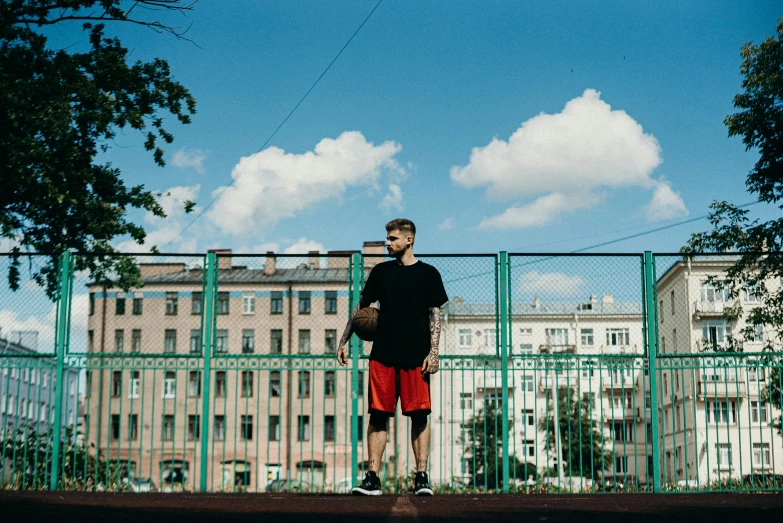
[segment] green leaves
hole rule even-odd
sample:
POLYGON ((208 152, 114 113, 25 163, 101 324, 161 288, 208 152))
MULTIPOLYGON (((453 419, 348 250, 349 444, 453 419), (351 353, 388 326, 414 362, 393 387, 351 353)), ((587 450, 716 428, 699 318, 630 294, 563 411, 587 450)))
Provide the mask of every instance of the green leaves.
MULTIPOLYGON (((165 128, 162 113, 167 112, 185 125, 195 112, 195 100, 186 88, 174 80, 166 60, 128 63, 128 51, 118 39, 105 36, 105 23, 113 21, 140 23, 156 29, 166 28, 160 22, 132 19, 120 8, 121 0, 70 0, 53 5, 33 0, 13 0, 0 5, 0 28, 3 38, 0 48, 0 117, 6 123, 0 127, 0 167, 8 178, 0 195, 0 236, 12 239, 22 251, 59 252, 66 250, 104 254, 112 254, 111 241, 126 236, 141 244, 147 235, 142 227, 127 220, 130 209, 140 209, 161 217, 165 214, 152 193, 142 186, 126 186, 119 170, 108 163, 96 162, 97 152, 107 152, 118 129, 129 127, 143 133, 144 145, 157 165, 164 166, 162 143, 172 143, 174 136, 165 128), (86 22, 82 26, 90 41, 87 52, 50 49, 39 27, 81 18, 91 18, 101 23, 86 22)), ((46 280, 50 297, 55 291, 55 261, 38 272, 46 280)), ((89 268, 107 272, 125 270, 109 257, 89 268)), ((154 3, 159 9, 182 11, 190 8, 175 0, 154 3)), ((12 289, 18 288, 18 267, 12 265, 7 278, 12 289)), ((134 277, 120 273, 123 281, 134 277)))

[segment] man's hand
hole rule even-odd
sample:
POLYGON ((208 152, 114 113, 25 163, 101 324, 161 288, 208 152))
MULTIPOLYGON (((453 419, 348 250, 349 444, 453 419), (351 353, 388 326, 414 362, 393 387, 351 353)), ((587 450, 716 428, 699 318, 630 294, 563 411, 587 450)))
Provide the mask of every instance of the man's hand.
POLYGON ((348 361, 347 348, 346 346, 342 346, 338 349, 337 353, 337 357, 338 363, 342 366, 346 366, 348 361))
POLYGON ((433 351, 425 358, 422 367, 422 374, 434 374, 438 372, 439 368, 439 357, 437 352, 433 351))

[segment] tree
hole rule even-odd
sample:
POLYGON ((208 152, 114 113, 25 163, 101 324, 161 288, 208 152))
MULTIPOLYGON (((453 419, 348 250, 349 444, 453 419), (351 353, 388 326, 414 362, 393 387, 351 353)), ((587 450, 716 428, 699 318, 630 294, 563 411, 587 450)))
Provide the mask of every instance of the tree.
MULTIPOLYGON (((160 140, 170 144, 174 138, 164 127, 163 111, 169 111, 180 123, 187 124, 195 110, 195 101, 187 89, 173 79, 168 63, 162 59, 129 63, 129 52, 118 39, 105 36, 106 23, 115 22, 140 25, 184 39, 184 31, 144 17, 164 11, 183 12, 192 9, 192 4, 176 0, 6 0, 0 4, 0 148, 4 188, 0 193, 0 238, 10 239, 12 256, 8 279, 11 290, 18 289, 21 252, 53 253, 46 265, 32 272, 35 281, 46 288, 50 297, 55 296, 57 277, 56 254, 69 249, 98 255, 77 257, 75 269, 88 271, 98 281, 117 274, 126 287, 135 282, 136 266, 109 255, 115 252, 110 241, 127 234, 140 245, 146 236, 143 227, 128 221, 127 212, 136 207, 160 217, 166 216, 155 195, 142 185, 127 187, 118 168, 95 160, 99 152, 106 152, 117 130, 129 127, 145 134, 144 146, 159 167, 165 165, 160 140), (89 42, 86 50, 51 49, 42 31, 50 25, 81 22, 89 42)), ((192 210, 192 202, 185 203, 186 210, 192 210)))
MULTIPOLYGON (((472 479, 472 485, 487 490, 494 490, 502 488, 503 481, 502 460, 502 445, 504 440, 501 414, 493 402, 487 401, 486 409, 482 409, 466 423, 466 427, 472 428, 467 433, 467 441, 460 441, 464 446, 464 453, 463 457, 467 459, 469 473, 472 479)), ((510 478, 525 482, 531 475, 535 481, 538 475, 535 466, 530 463, 522 462, 509 450, 510 470, 510 478)), ((510 423, 509 430, 513 429, 510 423)))
MULTIPOLYGON (((566 461, 565 472, 567 476, 580 476, 593 479, 600 477, 612 462, 612 453, 603 449, 604 438, 597 421, 590 415, 596 411, 591 405, 589 396, 584 394, 582 398, 577 399, 575 391, 571 388, 558 389, 558 420, 562 453, 560 462, 566 461)), ((554 417, 554 411, 551 390, 547 392, 548 415, 539 419, 539 430, 546 432, 546 450, 556 455, 556 447, 554 417)))
MULTIPOLYGON (((744 287, 749 287, 758 297, 761 305, 750 310, 746 317, 747 327, 729 342, 729 350, 742 351, 742 341, 754 335, 753 325, 762 325, 765 331, 764 352, 773 353, 783 339, 783 291, 780 286, 769 285, 783 278, 783 217, 763 222, 749 219, 747 211, 725 201, 713 201, 709 220, 712 227, 710 231, 693 234, 681 251, 690 257, 699 252, 736 252, 739 258, 719 279, 721 285, 728 288, 730 299, 736 298, 744 287)), ((775 36, 768 37, 760 44, 746 43, 741 50, 742 63, 739 71, 744 77, 741 86, 744 91, 734 96, 734 105, 739 111, 724 118, 729 137, 740 136, 747 150, 756 149, 760 157, 746 177, 746 186, 749 193, 757 195, 759 202, 775 205, 783 210, 783 91, 783 17, 778 22, 775 36)), ((779 356, 770 354, 761 359, 773 368, 762 398, 779 408, 783 407, 781 400, 779 356)), ((746 312, 739 306, 729 311, 734 318, 742 317, 746 312)), ((782 434, 783 425, 779 416, 775 421, 778 432, 782 434)))

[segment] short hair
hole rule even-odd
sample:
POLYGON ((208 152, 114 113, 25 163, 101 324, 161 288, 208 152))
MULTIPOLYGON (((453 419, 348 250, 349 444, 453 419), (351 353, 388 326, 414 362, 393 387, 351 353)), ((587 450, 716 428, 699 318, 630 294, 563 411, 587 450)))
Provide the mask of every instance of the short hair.
POLYGON ((397 218, 387 223, 385 227, 387 232, 390 232, 394 230, 398 230, 403 233, 409 233, 415 240, 416 230, 415 224, 411 220, 403 218, 397 218))

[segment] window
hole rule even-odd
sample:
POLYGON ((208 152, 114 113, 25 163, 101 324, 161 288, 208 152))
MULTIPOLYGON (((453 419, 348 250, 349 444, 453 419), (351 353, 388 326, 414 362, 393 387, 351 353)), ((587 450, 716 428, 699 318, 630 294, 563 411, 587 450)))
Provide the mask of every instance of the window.
POLYGON ((139 398, 140 394, 140 371, 131 371, 130 374, 129 389, 129 393, 128 397, 131 399, 139 398))
POLYGON ((190 336, 190 353, 196 354, 201 352, 201 333, 200 329, 192 329, 190 336))
POLYGON ((615 456, 615 473, 623 474, 627 473, 628 469, 628 456, 615 456))
POLYGON ((535 427, 534 413, 533 409, 522 409, 522 422, 524 426, 529 427, 535 427))
POLYGON ((117 292, 115 302, 115 315, 125 315, 125 307, 126 303, 125 294, 122 292, 117 292))
POLYGON ((201 371, 190 371, 188 379, 188 397, 201 397, 201 371))
POLYGON ((25 368, 24 368, 22 372, 22 381, 26 383, 29 379, 29 369, 25 368))
POLYGON ((334 329, 326 329, 325 332, 324 350, 326 354, 335 354, 337 347, 337 331, 334 329))
POLYGON ((128 429, 128 439, 131 441, 136 441, 138 438, 138 414, 130 414, 128 417, 129 424, 128 429))
POLYGON ((178 292, 166 292, 166 308, 165 315, 176 315, 178 307, 178 292))
POLYGON ((113 371, 112 376, 112 397, 120 397, 121 393, 121 371, 113 371))
POLYGON ((162 428, 162 437, 164 441, 173 441, 175 429, 174 424, 174 415, 163 415, 162 428))
POLYGON ((630 345, 629 334, 629 328, 607 328, 606 331, 606 342, 607 346, 626 346, 630 345))
MULTIPOLYGON (((363 441, 364 437, 365 430, 364 429, 363 415, 362 415, 357 416, 359 430, 358 431, 358 436, 357 440, 359 441, 363 441)), ((387 439, 388 437, 389 432, 387 430, 387 439)))
POLYGON ((706 401, 706 415, 708 423, 713 423, 736 424, 736 402, 723 400, 724 401, 706 401))
POLYGON ((726 302, 729 298, 729 291, 728 287, 718 288, 717 286, 717 282, 711 283, 707 280, 702 280, 700 283, 700 297, 702 302, 726 302))
POLYGON ((132 329, 132 338, 131 353, 137 353, 141 352, 141 329, 132 329))
POLYGON ((164 353, 168 354, 172 354, 176 353, 176 330, 172 329, 166 329, 164 339, 164 353))
POLYGON ((242 334, 242 353, 253 353, 255 345, 255 338, 254 329, 243 329, 242 334))
POLYGON ((705 342, 714 348, 726 341, 727 337, 731 335, 731 328, 729 320, 702 320, 702 335, 705 342))
POLYGON ((244 315, 255 315, 255 292, 243 292, 242 299, 242 309, 244 315))
POLYGON ((310 441, 310 416, 303 416, 299 415, 301 416, 297 416, 298 420, 298 426, 299 430, 298 433, 299 441, 310 441))
POLYGON ((716 445, 716 449, 717 465, 719 469, 729 469, 731 466, 731 443, 721 443, 716 445))
POLYGON ((305 314, 310 314, 311 304, 311 291, 298 291, 299 302, 298 309, 300 314, 307 315, 305 314))
POLYGON ((760 303, 760 290, 758 284, 753 284, 746 282, 743 287, 743 301, 746 303, 760 303))
POLYGON ((118 440, 120 433, 120 415, 116 414, 111 414, 111 440, 118 440))
POLYGON ((364 371, 359 369, 358 374, 358 378, 357 382, 358 387, 357 387, 359 391, 363 391, 364 389, 364 371))
POLYGON ((242 371, 241 376, 241 384, 240 397, 245 398, 253 397, 253 385, 254 375, 253 371, 242 371))
POLYGON ((229 314, 229 298, 230 296, 228 292, 218 292, 217 300, 216 313, 221 315, 225 315, 229 314))
POLYGON ((280 371, 270 371, 270 397, 280 397, 281 391, 281 376, 280 371))
POLYGON ((132 311, 132 315, 142 315, 143 309, 143 296, 141 292, 133 292, 132 311))
POLYGON ((473 409, 473 404, 472 393, 460 393, 460 409, 464 410, 473 409))
POLYGON ((199 439, 200 435, 200 426, 199 415, 188 415, 187 437, 189 441, 194 441, 199 439))
POLYGON ((594 329, 590 328, 591 329, 581 329, 580 333, 581 335, 581 345, 586 346, 594 346, 594 329))
POLYGON ((471 329, 459 329, 459 348, 467 348, 471 346, 472 340, 472 334, 471 329))
POLYGON ((268 437, 269 441, 280 441, 280 415, 270 415, 269 420, 268 437))
POLYGON ((191 296, 191 313, 197 315, 202 314, 203 300, 203 296, 201 292, 193 292, 191 296))
POLYGON ((324 376, 324 395, 327 397, 333 397, 335 394, 335 380, 336 378, 335 371, 325 371, 324 376))
POLYGON ((115 332, 115 344, 114 342, 115 349, 115 353, 120 353, 124 352, 124 330, 118 328, 115 332))
POLYGON ((283 331, 280 329, 272 329, 270 332, 270 354, 282 354, 283 340, 283 331))
POLYGON ((300 354, 310 354, 310 329, 300 329, 298 332, 299 335, 298 340, 298 350, 300 354))
POLYGON ((524 446, 523 450, 524 456, 529 457, 535 457, 535 441, 533 440, 525 440, 524 442, 524 446))
POLYGON ((520 390, 524 392, 533 392, 534 388, 534 375, 520 375, 520 390))
POLYGON ((225 415, 214 415, 214 423, 213 434, 214 440, 219 441, 225 440, 225 415))
POLYGON ((337 314, 337 291, 325 291, 325 307, 324 314, 337 314))
POLYGON ((633 442, 633 428, 632 423, 620 422, 613 422, 611 426, 612 434, 614 440, 621 442, 633 442))
POLYGON ((763 367, 748 367, 748 375, 749 379, 753 382, 760 381, 765 381, 766 377, 766 369, 763 367))
POLYGON ((281 315, 283 312, 283 291, 271 291, 270 312, 271 315, 281 315))
POLYGON ((163 393, 163 398, 169 399, 170 398, 174 398, 176 395, 176 371, 166 371, 165 373, 163 393))
POLYGON ((677 337, 677 331, 675 327, 672 331, 672 349, 673 353, 677 353, 678 352, 677 337))
POLYGON ((94 315, 95 305, 95 293, 93 292, 89 294, 89 316, 94 315))
POLYGON ((215 352, 218 353, 228 353, 228 329, 216 329, 215 352))
POLYGON ((39 421, 45 423, 47 420, 47 415, 48 411, 46 403, 42 402, 40 402, 39 413, 39 421))
POLYGON ((241 428, 240 439, 243 441, 252 441, 253 437, 253 420, 252 415, 242 415, 241 424, 241 428))
POLYGON ((531 337, 532 335, 532 328, 521 328, 519 329, 521 337, 531 337))
POLYGON ((533 352, 533 344, 531 343, 523 343, 519 345, 520 353, 521 354, 532 354, 533 352))
POLYGON ((751 419, 753 423, 768 423, 767 409, 766 405, 760 401, 751 401, 751 419))
POLYGON ((93 352, 94 350, 94 332, 92 329, 88 330, 88 351, 93 352))
POLYGON ((324 441, 335 441, 335 415, 325 415, 324 420, 324 441))
MULTIPOLYGON (((41 383, 44 388, 48 388, 49 384, 49 372, 47 371, 42 371, 42 375, 41 373, 42 378, 41 383)), ((87 377, 87 383, 91 382, 90 381, 91 375, 91 371, 87 371, 86 373, 87 377)), ((6 370, 8 369, 3 369, 6 370)))
POLYGON ((664 323, 664 303, 662 298, 659 302, 659 315, 660 323, 664 323))
POLYGON ((215 397, 225 397, 226 389, 226 371, 216 371, 215 378, 215 397))
POLYGON ((670 300, 671 310, 670 310, 672 317, 674 316, 675 312, 675 293, 673 289, 670 294, 670 300))
POLYGON ((299 381, 298 386, 298 397, 310 397, 310 371, 299 371, 298 376, 299 381))
POLYGON ((763 343, 764 339, 763 325, 759 324, 748 325, 752 328, 752 333, 747 337, 746 341, 753 343, 763 343))
POLYGON ((491 348, 497 346, 497 329, 484 329, 484 343, 486 347, 491 348))
POLYGON ((568 345, 568 329, 562 328, 546 328, 545 331, 546 345, 568 345))
POLYGON ((771 463, 770 447, 769 443, 753 443, 752 448, 752 462, 754 467, 769 467, 771 463))

